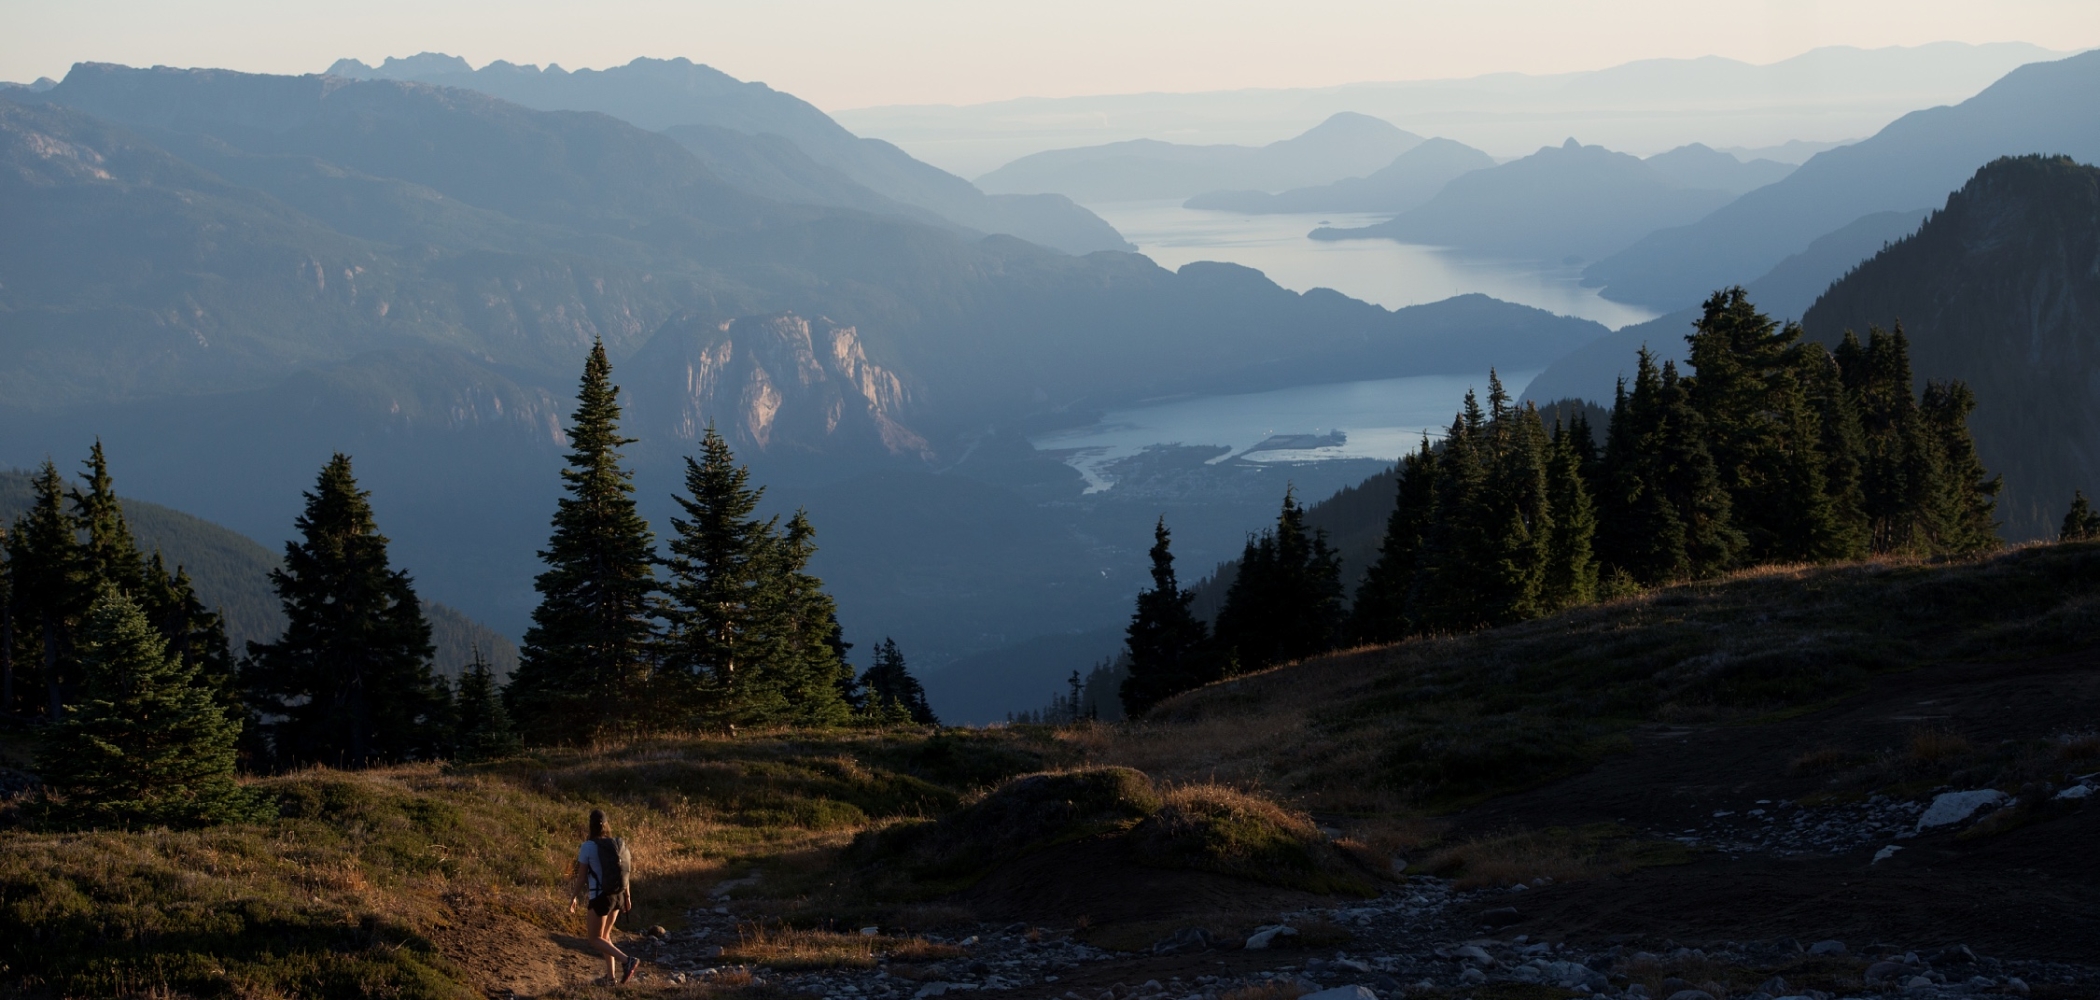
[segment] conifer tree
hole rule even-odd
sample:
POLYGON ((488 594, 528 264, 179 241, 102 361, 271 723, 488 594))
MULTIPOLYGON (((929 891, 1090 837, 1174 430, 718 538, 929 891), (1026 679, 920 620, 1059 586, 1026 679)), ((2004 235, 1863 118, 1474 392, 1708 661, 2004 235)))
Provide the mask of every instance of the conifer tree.
POLYGON ((1862 490, 1869 527, 1871 549, 1876 553, 1931 551, 1942 476, 1938 449, 1930 440, 1915 399, 1906 338, 1898 324, 1891 332, 1871 327, 1865 346, 1848 330, 1836 354, 1860 419, 1864 447, 1862 490))
POLYGON ((9 564, 18 662, 34 662, 44 689, 44 718, 55 722, 63 717, 62 708, 72 681, 75 632, 95 593, 90 585, 89 561, 76 533, 77 524, 66 508, 64 483, 53 462, 46 460, 32 479, 32 503, 9 534, 9 564))
POLYGON ((14 568, 9 556, 11 534, 6 526, 0 524, 0 716, 11 715, 17 711, 15 703, 15 651, 13 581, 14 568))
POLYGON ((1730 501, 1704 443, 1703 426, 1670 362, 1657 369, 1645 347, 1638 355, 1635 383, 1630 393, 1621 385, 1615 405, 1602 470, 1605 486, 1600 511, 1599 547, 1605 565, 1645 585, 1710 575, 1732 565, 1743 542, 1730 520, 1730 501))
POLYGON ((839 725, 851 720, 850 706, 842 695, 841 675, 851 677, 851 668, 845 664, 836 604, 819 579, 806 571, 815 550, 815 532, 804 511, 798 510, 777 537, 771 539, 762 569, 758 620, 763 629, 765 658, 760 663, 761 680, 780 704, 778 721, 809 726, 839 725))
POLYGON ((1491 523, 1482 500, 1487 490, 1492 452, 1488 423, 1475 394, 1468 389, 1461 410, 1446 434, 1437 464, 1434 491, 1435 516, 1428 524, 1410 591, 1410 616, 1416 629, 1434 631, 1465 631, 1486 623, 1484 609, 1490 601, 1494 534, 1504 526, 1491 523))
POLYGON ((1351 611, 1349 634, 1360 643, 1392 642, 1413 633, 1419 627, 1414 606, 1418 566, 1432 526, 1437 516, 1437 454, 1425 434, 1416 451, 1402 458, 1396 478, 1396 503, 1388 520, 1378 554, 1358 588, 1351 611))
POLYGON ((2091 540, 2100 537, 2100 513, 2096 513, 2083 491, 2075 490, 2073 501, 2061 525, 2059 540, 2067 542, 2091 540))
POLYGON ((1213 681, 1219 672, 1217 659, 1206 649, 1208 629, 1190 608, 1196 594, 1179 586, 1170 548, 1171 536, 1162 516, 1155 525, 1155 545, 1150 549, 1152 588, 1138 594, 1135 611, 1125 633, 1129 658, 1128 674, 1118 690, 1124 710, 1135 717, 1166 698, 1213 681))
POLYGON ((1856 559, 1868 554, 1870 541, 1863 486, 1864 439, 1856 406, 1845 385, 1839 362, 1819 344, 1805 343, 1798 348, 1794 373, 1814 414, 1826 494, 1830 499, 1828 548, 1819 558, 1835 560, 1856 559))
POLYGON ((265 714, 284 719, 269 727, 271 745, 279 766, 310 763, 349 767, 440 756, 451 737, 445 725, 450 709, 448 693, 431 671, 431 631, 407 573, 390 567, 386 538, 377 531, 367 492, 358 489, 349 458, 337 452, 321 472, 296 524, 300 537, 286 544, 284 566, 270 575, 288 621, 283 635, 272 644, 251 643, 242 678, 252 704, 265 714))
POLYGON ((1216 644, 1226 657, 1226 672, 1255 670, 1333 649, 1342 620, 1342 593, 1338 557, 1328 545, 1324 532, 1309 529, 1293 491, 1288 488, 1274 528, 1247 542, 1237 574, 1228 589, 1216 625, 1216 644))
POLYGON ((620 449, 634 440, 619 436, 620 409, 603 343, 598 342, 587 358, 569 438, 574 448, 561 475, 567 495, 558 502, 548 547, 538 554, 548 567, 534 581, 541 598, 521 651, 520 664, 505 690, 506 707, 531 739, 552 742, 581 742, 606 733, 638 730, 650 720, 657 608, 653 533, 635 508, 631 473, 622 467, 620 449))
POLYGON ((58 815, 70 821, 95 826, 169 825, 185 826, 263 817, 268 809, 235 780, 235 748, 241 724, 226 714, 211 692, 130 598, 111 588, 94 602, 81 632, 81 687, 76 703, 67 708, 63 722, 47 731, 39 769, 47 784, 62 797, 58 815))
POLYGON ((729 447, 710 424, 703 436, 700 459, 685 458, 685 495, 673 496, 686 518, 672 518, 666 617, 669 625, 664 642, 666 675, 688 690, 673 693, 691 712, 706 709, 728 721, 778 713, 779 706, 751 704, 767 697, 757 670, 767 654, 765 624, 758 620, 765 574, 769 569, 774 522, 753 516, 764 490, 750 487, 748 469, 736 464, 729 447))
POLYGON ((1920 404, 1921 422, 1936 450, 1940 475, 1936 488, 1935 540, 1938 551, 1957 554, 1987 551, 2001 545, 1996 533, 1995 501, 2002 488, 2002 477, 1988 474, 1978 456, 1966 420, 1977 404, 1973 393, 1964 382, 1958 381, 1929 383, 1920 404))
POLYGON ((867 691, 868 715, 879 722, 939 725, 938 720, 928 704, 923 687, 910 673, 904 657, 894 640, 886 637, 874 650, 873 662, 860 679, 867 691))
POLYGON ((116 496, 101 442, 97 439, 86 462, 88 490, 84 493, 77 489, 71 492, 75 523, 87 535, 82 554, 85 564, 83 568, 92 588, 113 587, 126 594, 137 594, 143 589, 145 564, 116 496))
POLYGON ((492 670, 477 644, 473 650, 473 662, 461 673, 456 704, 457 722, 454 759, 464 762, 476 762, 500 758, 519 751, 521 742, 502 703, 492 670))
POLYGON ((1588 439, 1587 422, 1577 413, 1568 429, 1557 422, 1546 464, 1546 497, 1553 518, 1547 544, 1540 599, 1541 611, 1548 614, 1593 602, 1597 597, 1598 569, 1592 548, 1596 529, 1596 515, 1584 474, 1585 455, 1594 451, 1594 443, 1588 439))
MULTIPOLYGON (((1550 553, 1554 517, 1550 508, 1546 462, 1550 443, 1535 407, 1512 408, 1505 405, 1496 407, 1490 440, 1493 452, 1485 491, 1476 501, 1483 539, 1489 544, 1485 600, 1478 610, 1484 624, 1503 624, 1543 615, 1542 595, 1550 553)), ((1493 395, 1504 396, 1498 378, 1491 372, 1493 395)))

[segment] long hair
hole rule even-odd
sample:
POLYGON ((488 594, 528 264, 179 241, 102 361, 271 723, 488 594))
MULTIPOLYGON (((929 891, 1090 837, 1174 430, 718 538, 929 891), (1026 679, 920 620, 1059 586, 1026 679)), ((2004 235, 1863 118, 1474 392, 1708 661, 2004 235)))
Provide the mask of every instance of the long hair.
POLYGON ((594 840, 607 836, 607 818, 605 812, 599 809, 593 809, 589 815, 589 838, 594 840))

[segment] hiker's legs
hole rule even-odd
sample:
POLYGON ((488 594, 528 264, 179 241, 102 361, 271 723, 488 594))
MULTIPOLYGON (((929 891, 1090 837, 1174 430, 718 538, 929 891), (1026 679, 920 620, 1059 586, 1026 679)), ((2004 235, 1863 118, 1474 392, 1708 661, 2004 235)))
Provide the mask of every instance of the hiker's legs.
POLYGON ((618 963, 628 957, 612 942, 611 935, 617 917, 621 911, 612 910, 604 915, 592 913, 590 925, 591 935, 590 946, 605 957, 608 963, 608 975, 616 982, 619 974, 618 963))

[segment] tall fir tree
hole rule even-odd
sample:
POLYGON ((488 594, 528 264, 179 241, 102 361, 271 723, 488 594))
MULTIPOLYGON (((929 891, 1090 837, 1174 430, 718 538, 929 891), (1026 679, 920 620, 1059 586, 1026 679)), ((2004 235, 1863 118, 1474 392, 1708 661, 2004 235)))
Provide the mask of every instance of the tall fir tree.
POLYGON ((1287 489, 1275 526, 1247 542, 1236 576, 1227 591, 1215 629, 1216 646, 1225 655, 1225 672, 1244 672, 1306 657, 1334 648, 1342 621, 1342 588, 1339 577, 1339 558, 1327 543, 1324 531, 1310 529, 1292 490, 1287 489))
POLYGON ((1429 532, 1437 516, 1438 455, 1425 434, 1417 450, 1403 458, 1397 471, 1395 505, 1388 519, 1378 554, 1359 585, 1350 613, 1349 634, 1355 641, 1365 643, 1395 642, 1418 629, 1414 604, 1415 578, 1429 532))
POLYGON ((2082 490, 2075 490, 2073 500, 2061 525, 2059 541, 2085 541, 2100 538, 2100 512, 2096 512, 2087 497, 2082 490))
POLYGON ((9 556, 11 533, 7 526, 0 524, 0 716, 10 716, 17 713, 15 675, 15 645, 13 583, 14 567, 9 556))
POLYGON ((1140 593, 1126 635, 1128 674, 1118 690, 1125 712, 1138 716, 1167 698, 1217 679, 1218 659, 1207 650, 1208 628, 1192 611, 1193 591, 1180 588, 1170 547, 1171 535, 1162 516, 1155 525, 1155 543, 1150 550, 1152 587, 1140 593))
MULTIPOLYGON (((1550 442, 1536 409, 1528 405, 1517 409, 1506 405, 1495 408, 1489 439, 1492 451, 1486 487, 1478 500, 1481 536, 1488 544, 1487 598, 1479 610, 1485 624, 1503 624, 1535 617, 1545 612, 1543 593, 1554 527, 1548 487, 1547 460, 1550 442)), ((1490 379, 1494 395, 1502 395, 1499 378, 1491 370, 1490 379)))
POLYGON ((1484 609, 1491 599, 1494 527, 1489 527, 1482 500, 1487 489, 1493 450, 1488 422, 1475 394, 1468 389, 1460 411, 1445 436, 1436 468, 1433 503, 1437 515, 1428 523, 1409 593, 1410 617, 1415 628, 1426 631, 1464 631, 1485 623, 1484 609))
POLYGON ((764 490, 749 486, 749 470, 737 464, 726 442, 711 425, 704 431, 700 459, 685 458, 684 495, 673 496, 685 518, 673 518, 669 547, 664 668, 668 693, 690 713, 706 713, 720 722, 750 722, 780 714, 759 670, 769 652, 762 603, 773 561, 774 522, 753 516, 764 490))
POLYGON ((1836 358, 1819 344, 1805 343, 1796 351, 1795 375, 1814 413, 1819 453, 1823 460, 1824 487, 1830 501, 1828 548, 1820 557, 1834 560, 1859 559, 1870 551, 1870 533, 1863 490, 1864 439, 1857 410, 1836 358))
POLYGON ((145 564, 116 495, 101 441, 96 439, 86 462, 88 488, 85 492, 75 489, 71 493, 75 522, 86 536, 83 552, 84 571, 94 588, 113 587, 126 594, 139 594, 145 586, 145 564))
POLYGON ((288 623, 275 643, 251 643, 241 682, 260 713, 281 719, 267 727, 277 766, 316 763, 349 768, 441 756, 448 744, 449 692, 431 671, 431 630, 407 573, 390 567, 386 538, 377 531, 368 493, 358 488, 349 458, 337 452, 321 472, 296 524, 300 538, 287 543, 283 567, 270 575, 288 623))
POLYGON ((779 707, 775 721, 806 726, 840 725, 851 720, 850 706, 843 695, 851 669, 845 662, 835 600, 825 591, 821 580, 807 571, 815 550, 815 531, 804 511, 798 510, 770 543, 762 566, 758 619, 764 630, 764 658, 759 665, 761 680, 779 707))
POLYGON ((78 701, 67 708, 63 722, 48 729, 38 771, 62 800, 56 813, 65 821, 93 826, 188 826, 263 817, 270 811, 258 797, 239 785, 235 776, 235 748, 241 724, 228 716, 211 691, 131 599, 111 587, 92 604, 81 633, 81 679, 78 701))
POLYGON ((604 347, 599 341, 588 354, 569 437, 574 448, 561 475, 567 495, 558 501, 549 546, 538 554, 548 567, 534 581, 541 598, 525 637, 519 666, 505 689, 506 706, 530 741, 576 743, 608 734, 638 731, 654 720, 656 706, 652 697, 658 608, 653 535, 635 506, 631 473, 622 466, 620 449, 634 440, 619 436, 620 407, 604 347))
POLYGON ((1864 346, 1847 330, 1836 355, 1860 419, 1864 447, 1862 489, 1869 526, 1871 550, 1878 553, 1929 552, 1932 548, 1942 475, 1938 449, 1930 439, 1916 401, 1906 338, 1899 323, 1891 332, 1872 327, 1864 346))
POLYGON ((500 758, 517 752, 521 747, 521 741, 504 708, 492 669, 477 644, 473 650, 473 659, 461 674, 456 701, 456 731, 453 758, 463 762, 477 762, 500 758))
POLYGON ((1978 455, 1966 420, 1976 407, 1975 395, 1964 382, 1929 381, 1919 406, 1924 429, 1936 449, 1941 476, 1936 486, 1935 540, 1937 551, 1960 554, 1988 551, 2002 544, 1996 533, 1995 504, 2002 487, 2002 476, 1988 474, 1978 455))
POLYGON ((867 715, 878 721, 890 723, 913 723, 923 725, 939 725, 938 720, 929 705, 922 685, 910 672, 904 657, 894 640, 886 637, 875 649, 870 667, 862 674, 861 681, 867 692, 867 715))
POLYGON ((77 535, 77 524, 67 509, 65 484, 54 463, 46 460, 32 479, 31 507, 18 519, 8 538, 17 664, 34 663, 44 692, 42 716, 54 723, 63 717, 62 707, 73 684, 75 633, 94 596, 89 559, 77 535))
POLYGON ((1645 347, 1638 354, 1634 387, 1629 394, 1622 385, 1615 404, 1602 467, 1603 490, 1598 541, 1603 564, 1645 586, 1712 575, 1733 564, 1744 540, 1731 521, 1731 504, 1704 441, 1704 426, 1670 362, 1658 369, 1645 347))
POLYGON ((1570 427, 1556 423, 1545 470, 1547 502, 1552 515, 1541 588, 1541 611, 1551 613, 1590 603, 1597 598, 1598 569, 1593 550, 1596 518, 1584 471, 1594 451, 1586 420, 1577 412, 1570 427))

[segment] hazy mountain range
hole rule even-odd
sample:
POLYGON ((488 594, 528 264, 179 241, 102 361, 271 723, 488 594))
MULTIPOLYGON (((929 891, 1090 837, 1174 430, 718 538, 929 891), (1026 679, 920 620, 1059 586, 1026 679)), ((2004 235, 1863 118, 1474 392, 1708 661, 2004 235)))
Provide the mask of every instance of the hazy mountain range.
MULTIPOLYGON (((1134 254, 1076 256, 911 215, 780 199, 816 178, 762 148, 720 172, 686 144, 598 112, 535 111, 479 92, 415 82, 82 65, 48 92, 0 91, 0 340, 0 463, 24 467, 103 438, 125 489, 264 539, 284 538, 313 474, 335 449, 351 453, 397 555, 426 593, 514 635, 521 630, 554 496, 575 377, 591 339, 606 341, 625 392, 645 508, 661 525, 680 459, 711 420, 774 487, 769 504, 809 507, 819 531, 818 569, 837 591, 853 642, 894 635, 922 665, 1114 616, 1139 578, 1154 501, 1082 495, 1077 472, 1028 446, 1024 433, 1154 395, 1254 390, 1386 376, 1542 365, 1607 331, 1598 325, 1474 296, 1393 312, 1324 291, 1295 294, 1242 267, 1212 264, 1167 271, 1134 254)), ((1306 491, 1332 489, 1361 471, 1269 469, 1191 459, 1170 474, 1217 480, 1177 510, 1192 558, 1220 558, 1295 478, 1306 491)))
POLYGON ((1452 180, 1465 173, 1494 166, 1494 159, 1483 152, 1445 138, 1431 138, 1400 154, 1389 163, 1367 175, 1275 192, 1263 190, 1220 190, 1197 195, 1184 203, 1186 208, 1249 213, 1403 212, 1425 203, 1452 180))
POLYGON ((976 179, 986 191, 1027 193, 1054 192, 1084 202, 1182 198, 1219 189, 1277 190, 1326 183, 1379 170, 1424 139, 1367 115, 1343 112, 1296 136, 1259 146, 1179 144, 1146 139, 1031 154, 976 179))
POLYGON ((1187 144, 1259 146, 1303 131, 1337 112, 1369 114, 1421 133, 1441 135, 1502 156, 1517 155, 1572 135, 1615 149, 1649 153, 1701 141, 1717 148, 1744 147, 1797 163, 1819 150, 1815 144, 1871 134, 1906 112, 1967 98, 2017 66, 2068 54, 2024 43, 1943 43, 1877 49, 1830 46, 1764 66, 1718 57, 1643 60, 1599 70, 1560 74, 1493 73, 1465 79, 1359 83, 1330 87, 1030 98, 967 106, 903 106, 832 110, 833 117, 859 134, 884 138, 953 172, 972 177, 1036 152, 1152 138, 1187 144), (1781 147, 1797 139, 1811 143, 1790 153, 1781 147))
POLYGON ((1597 146, 1584 146, 1571 137, 1561 146, 1543 148, 1530 156, 1456 177, 1424 203, 1380 224, 1352 229, 1319 228, 1310 235, 1315 239, 1385 238, 1507 256, 1551 260, 1590 260, 1615 252, 1657 229, 1695 220, 1731 200, 1728 191, 1689 187, 1636 157, 1597 146))
POLYGON ((1585 270, 1585 280, 1613 299, 1668 309, 1689 307, 1714 288, 1751 279, 1822 236, 1868 214, 1933 207, 1985 163, 2005 154, 2064 153, 2089 162, 2100 154, 2100 52, 2020 67, 1961 104, 1908 113, 1867 140, 1820 153, 1782 180, 1752 192, 1694 223, 1655 233, 1585 270))
POLYGON ((409 58, 388 58, 376 69, 354 59, 339 60, 326 72, 348 78, 406 80, 474 90, 535 110, 601 111, 648 130, 663 131, 692 149, 724 178, 749 182, 754 174, 770 185, 783 177, 795 178, 795 186, 763 192, 774 198, 924 218, 924 212, 982 232, 1009 234, 1072 253, 1130 248, 1106 223, 1062 197, 988 196, 961 178, 918 161, 887 142, 855 136, 809 103, 759 83, 740 81, 707 66, 681 59, 639 59, 613 69, 571 71, 497 61, 476 70, 457 56, 425 53, 409 58))

